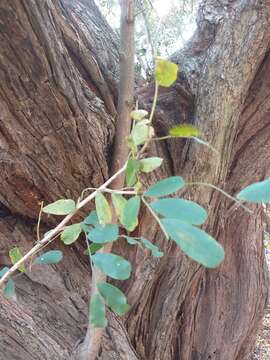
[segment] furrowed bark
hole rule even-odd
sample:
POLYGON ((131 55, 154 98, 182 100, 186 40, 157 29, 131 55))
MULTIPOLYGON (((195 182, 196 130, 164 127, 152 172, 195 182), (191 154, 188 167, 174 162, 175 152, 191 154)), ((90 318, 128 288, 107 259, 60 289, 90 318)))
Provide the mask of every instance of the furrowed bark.
MULTIPOLYGON (((41 199, 48 203, 62 197, 77 198, 84 187, 101 185, 108 176, 111 150, 115 126, 112 103, 117 104, 116 84, 118 80, 118 40, 104 20, 92 0, 13 0, 0 2, 0 180, 0 265, 10 265, 8 250, 18 245, 25 254, 32 246, 36 231, 35 226, 41 199), (111 101, 106 101, 105 92, 110 91, 111 101)), ((99 356, 103 360, 121 359, 174 360, 246 360, 254 342, 255 334, 265 307, 267 282, 264 264, 262 237, 263 225, 260 210, 254 207, 254 217, 240 210, 236 210, 231 202, 212 190, 192 188, 184 196, 198 201, 209 210, 209 220, 205 228, 224 245, 226 253, 225 263, 216 270, 207 271, 186 258, 174 244, 166 241, 147 213, 142 213, 137 235, 143 235, 163 249, 166 254, 163 259, 153 259, 140 249, 129 248, 120 241, 114 251, 130 259, 134 270, 130 281, 121 284, 132 306, 129 313, 121 319, 109 313, 110 325, 105 331, 99 356)), ((174 88, 161 90, 154 124, 157 135, 165 135, 168 128, 180 121, 192 121, 202 132, 202 136, 221 151, 220 159, 206 148, 186 141, 171 140, 151 149, 153 154, 165 157, 163 168, 145 180, 146 185, 171 174, 180 174, 188 181, 206 181, 222 187, 233 195, 249 183, 269 177, 269 68, 269 1, 237 0, 226 2, 204 0, 201 5, 198 20, 198 31, 182 51, 172 57, 183 70, 174 88)), ((72 358, 75 345, 86 333, 89 294, 88 259, 81 256, 84 244, 79 241, 73 247, 56 246, 64 252, 64 260, 59 264, 38 269, 34 267, 24 275, 16 276, 17 297, 15 301, 0 298, 0 359, 58 360, 72 358)), ((150 107, 153 97, 153 86, 138 91, 140 103, 150 107)), ((56 223, 53 218, 44 218, 40 228, 45 232, 56 223)))

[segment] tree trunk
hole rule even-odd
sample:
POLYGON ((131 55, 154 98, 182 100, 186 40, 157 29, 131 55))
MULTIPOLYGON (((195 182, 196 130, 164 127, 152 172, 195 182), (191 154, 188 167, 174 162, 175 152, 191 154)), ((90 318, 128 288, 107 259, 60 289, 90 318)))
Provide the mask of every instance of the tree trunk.
MULTIPOLYGON (((0 265, 9 265, 8 250, 17 244, 24 252, 31 248, 36 239, 36 225, 41 201, 48 203, 60 198, 77 198, 85 187, 99 186, 108 176, 114 136, 119 57, 118 40, 103 18, 92 0, 0 0, 0 13, 0 265)), ((221 194, 207 187, 192 187, 184 195, 197 201, 209 210, 209 219, 205 228, 225 247, 226 259, 217 270, 206 270, 190 260, 172 243, 166 241, 144 209, 138 231, 164 249, 166 255, 158 260, 121 242, 114 246, 114 251, 125 255, 133 264, 133 277, 122 285, 132 307, 123 319, 109 313, 110 325, 106 331, 99 357, 104 360, 116 359, 127 360, 242 360, 247 358, 254 345, 255 336, 263 314, 267 297, 267 279, 264 261, 262 212, 258 206, 252 206, 253 216, 238 208, 221 194)), ((270 108, 270 3, 266 0, 233 0, 222 4, 217 0, 205 0, 200 6, 197 31, 186 47, 172 57, 180 66, 182 71, 173 89, 162 89, 155 121, 156 132, 161 135, 176 122, 190 121, 195 122, 203 137, 219 151, 219 156, 207 148, 184 140, 170 140, 150 150, 166 158, 165 165, 154 176, 145 178, 146 185, 157 178, 178 173, 188 181, 203 181, 221 187, 234 196, 245 185, 269 176, 270 128, 269 116, 270 108)), ((42 267, 42 272, 34 266, 25 274, 16 276, 17 300, 7 300, 0 294, 0 359, 71 359, 85 333, 91 278, 87 258, 82 255, 84 243, 79 241, 74 246, 65 247, 59 242, 50 246, 64 251, 64 260, 58 265, 42 267)), ((146 88, 138 90, 138 99, 142 106, 148 107, 152 102, 153 88, 151 84, 146 88)), ((55 219, 43 216, 41 230, 45 232, 55 224, 55 219)))

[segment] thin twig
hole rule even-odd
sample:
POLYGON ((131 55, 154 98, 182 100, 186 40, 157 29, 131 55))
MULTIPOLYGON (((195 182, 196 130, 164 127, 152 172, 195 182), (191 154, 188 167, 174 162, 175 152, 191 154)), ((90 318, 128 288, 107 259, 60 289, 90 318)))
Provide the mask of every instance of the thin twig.
POLYGON ((105 189, 109 185, 121 174, 125 171, 127 164, 126 162, 125 165, 120 169, 109 179, 96 190, 83 200, 77 204, 76 210, 70 214, 69 214, 53 229, 46 235, 26 254, 7 271, 0 280, 0 288, 4 284, 9 277, 24 263, 33 255, 37 253, 44 245, 51 241, 54 236, 59 234, 67 223, 71 220, 76 213, 93 199, 94 199, 98 191, 105 189))
POLYGON ((214 185, 209 183, 199 182, 190 182, 192 183, 188 183, 185 185, 194 186, 206 186, 214 189, 218 191, 228 198, 233 201, 238 205, 243 208, 243 209, 251 214, 253 214, 253 211, 249 209, 249 208, 242 204, 242 202, 238 200, 223 190, 218 187, 214 185))
POLYGON ((169 239, 169 236, 166 231, 164 227, 156 213, 155 213, 151 207, 142 195, 142 200, 143 202, 146 206, 151 214, 157 222, 164 234, 167 240, 169 239))

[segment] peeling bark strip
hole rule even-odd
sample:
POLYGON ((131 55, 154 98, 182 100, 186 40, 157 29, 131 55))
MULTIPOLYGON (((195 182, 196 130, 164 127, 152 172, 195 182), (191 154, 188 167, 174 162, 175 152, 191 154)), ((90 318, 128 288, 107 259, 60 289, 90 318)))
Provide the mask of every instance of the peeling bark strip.
MULTIPOLYGON (((113 105, 116 101, 116 85, 118 78, 119 41, 104 20, 92 0, 1 0, 0 6, 0 247, 1 261, 7 263, 7 251, 16 244, 25 252, 31 248, 35 237, 35 224, 39 209, 38 201, 50 202, 62 197, 77 197, 84 187, 100 185, 108 175, 109 156, 114 133, 113 105)), ((208 188, 190 190, 185 194, 209 209, 209 220, 206 229, 224 245, 226 253, 225 263, 215 271, 206 271, 185 257, 175 245, 166 241, 147 215, 143 214, 139 229, 168 253, 160 260, 150 258, 139 249, 131 251, 125 244, 117 244, 114 250, 130 258, 134 269, 131 281, 122 285, 133 307, 123 320, 110 315, 110 326, 104 335, 100 359, 145 360, 245 360, 253 345, 256 331, 265 307, 267 283, 263 252, 261 212, 254 206, 254 217, 240 210, 234 211, 230 202, 208 188)), ((153 151, 168 158, 164 167, 156 176, 162 177, 171 173, 180 174, 188 180, 203 180, 222 187, 233 195, 248 183, 270 176, 269 155, 270 62, 269 47, 270 2, 266 0, 235 0, 221 3, 217 0, 204 0, 201 5, 198 17, 198 31, 184 49, 173 57, 181 66, 183 73, 173 90, 165 91, 160 95, 159 112, 155 120, 157 132, 161 133, 174 123, 191 118, 193 111, 191 92, 195 98, 195 120, 205 138, 221 152, 220 159, 206 148, 187 142, 168 141, 153 151)), ((44 267, 42 273, 35 269, 16 278, 17 302, 0 299, 0 359, 7 360, 21 359, 54 360, 71 358, 76 343, 83 338, 86 330, 89 287, 87 259, 82 258, 82 244, 78 243, 72 248, 57 244, 64 253, 64 260, 60 265, 44 267)), ((141 92, 140 99, 147 103, 151 100, 151 88, 141 92)), ((44 233, 54 221, 45 217, 42 224, 44 233)))

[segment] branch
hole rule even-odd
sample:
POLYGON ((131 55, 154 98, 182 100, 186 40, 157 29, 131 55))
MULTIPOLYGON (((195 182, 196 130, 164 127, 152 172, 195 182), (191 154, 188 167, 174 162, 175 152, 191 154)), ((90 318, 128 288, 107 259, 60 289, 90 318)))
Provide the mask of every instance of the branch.
MULTIPOLYGON (((130 132, 131 125, 130 114, 133 108, 134 96, 134 23, 134 9, 135 7, 134 0, 120 0, 121 10, 121 22, 120 37, 121 41, 120 56, 120 78, 118 96, 118 106, 117 108, 118 116, 116 124, 114 146, 111 167, 111 173, 113 174, 119 166, 125 162, 128 157, 129 150, 127 144, 127 138, 130 132)), ((85 338, 79 350, 78 359, 83 360, 89 359, 94 360, 97 356, 100 347, 104 329, 102 328, 93 328, 89 322, 85 338)), ((97 269, 93 269, 93 276, 91 290, 91 298, 97 291, 97 283, 106 281, 106 277, 102 272, 97 269)), ((116 177, 112 183, 112 189, 121 189, 124 185, 124 175, 122 172, 121 176, 116 177)), ((110 252, 113 245, 109 243, 102 249, 98 252, 110 252)))
POLYGON ((97 192, 107 188, 107 186, 111 184, 115 179, 125 171, 127 164, 127 163, 120 169, 109 179, 95 191, 88 196, 83 200, 77 204, 76 210, 72 213, 67 215, 57 226, 46 235, 26 254, 18 261, 5 273, 0 280, 0 288, 4 284, 9 277, 24 263, 33 255, 37 253, 44 245, 49 243, 53 238, 56 235, 61 231, 62 231, 65 226, 73 217, 76 213, 93 199, 96 197, 97 192))

